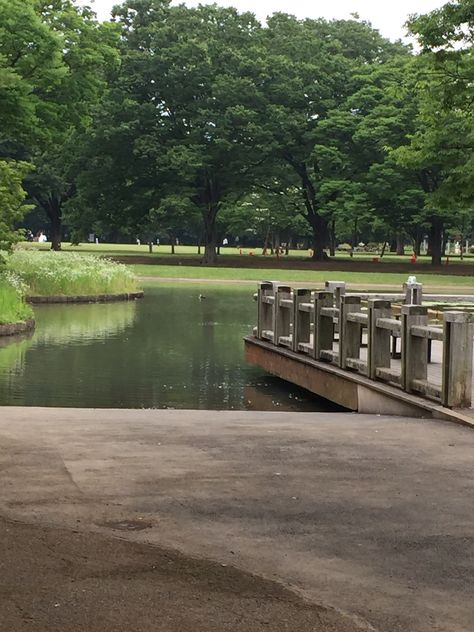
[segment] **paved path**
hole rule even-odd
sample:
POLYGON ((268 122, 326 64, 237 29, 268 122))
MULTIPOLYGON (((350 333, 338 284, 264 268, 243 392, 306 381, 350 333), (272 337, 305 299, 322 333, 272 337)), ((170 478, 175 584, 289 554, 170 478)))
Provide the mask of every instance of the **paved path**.
POLYGON ((474 615, 474 433, 471 429, 441 422, 351 414, 261 413, 190 411, 150 411, 1 408, 0 413, 0 515, 34 525, 51 525, 75 534, 87 532, 107 540, 116 535, 128 542, 159 545, 210 561, 251 572, 292 587, 316 603, 349 613, 351 625, 386 632, 471 632, 474 615))

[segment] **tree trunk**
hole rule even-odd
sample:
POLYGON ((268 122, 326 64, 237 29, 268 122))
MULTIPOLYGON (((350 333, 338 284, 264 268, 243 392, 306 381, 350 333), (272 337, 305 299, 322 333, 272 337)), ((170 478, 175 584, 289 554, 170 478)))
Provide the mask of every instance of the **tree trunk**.
POLYGON ((405 254, 403 234, 399 233, 397 233, 396 240, 396 253, 398 256, 402 256, 405 254))
POLYGON ((149 253, 152 254, 153 252, 153 242, 150 240, 148 243, 149 253))
POLYGON ((336 244, 336 243, 335 220, 332 220, 330 226, 330 256, 333 257, 335 256, 336 244))
POLYGON ((443 230, 443 224, 441 219, 434 217, 436 218, 432 218, 430 230, 430 238, 431 264, 434 265, 441 265, 442 261, 442 252, 443 230))
POLYGON ((57 197, 54 196, 48 200, 48 202, 45 208, 47 215, 50 221, 50 227, 51 249, 55 251, 61 251, 62 231, 62 207, 61 200, 57 197))
POLYGON ((353 230, 352 241, 352 250, 358 246, 358 220, 356 217, 354 220, 353 230))
POLYGON ((421 234, 417 233, 414 240, 414 253, 418 259, 421 255, 421 245, 422 241, 421 234))
POLYGON ((265 255, 266 255, 268 250, 268 246, 270 235, 270 226, 268 226, 265 236, 263 250, 262 254, 265 255))
POLYGON ((312 259, 315 261, 325 261, 329 259, 325 249, 327 243, 328 227, 327 220, 318 215, 311 216, 311 224, 313 231, 313 254, 312 259))
POLYGON ((208 211, 204 216, 204 245, 205 243, 203 262, 206 265, 217 265, 217 236, 216 225, 217 207, 210 205, 208 211))
POLYGON ((175 253, 175 242, 176 241, 172 240, 171 245, 171 254, 174 255, 175 253))
POLYGON ((389 249, 390 253, 396 253, 397 251, 397 238, 392 238, 390 241, 390 247, 389 249))

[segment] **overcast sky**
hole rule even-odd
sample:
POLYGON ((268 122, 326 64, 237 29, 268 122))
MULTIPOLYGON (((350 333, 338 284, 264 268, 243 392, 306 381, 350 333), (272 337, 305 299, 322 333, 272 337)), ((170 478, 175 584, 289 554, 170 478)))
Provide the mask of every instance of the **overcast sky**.
MULTIPOLYGON (((384 36, 394 39, 402 37, 406 34, 403 26, 409 14, 416 13, 426 13, 445 4, 446 0, 280 0, 218 0, 217 4, 224 6, 233 6, 242 11, 253 11, 259 19, 264 20, 266 16, 274 12, 279 11, 293 14, 300 18, 308 17, 313 18, 323 17, 329 19, 349 18, 351 13, 357 12, 362 18, 371 22, 374 27, 379 29, 384 36)), ((112 5, 118 4, 117 0, 81 0, 83 4, 89 4, 94 8, 100 19, 108 19, 112 5)), ((183 3, 190 6, 212 3, 205 0, 187 0, 183 3)), ((181 4, 181 0, 172 4, 181 4)))

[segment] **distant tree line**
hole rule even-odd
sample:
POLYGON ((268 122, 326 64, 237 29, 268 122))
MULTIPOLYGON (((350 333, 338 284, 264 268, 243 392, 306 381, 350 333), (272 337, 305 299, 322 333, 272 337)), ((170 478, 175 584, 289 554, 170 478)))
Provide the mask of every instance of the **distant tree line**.
POLYGON ((316 261, 326 258, 341 240, 355 246, 361 239, 393 242, 400 250, 408 239, 417 253, 426 234, 433 263, 441 261, 443 241, 450 232, 465 237, 472 235, 474 198, 474 64, 473 57, 474 11, 472 0, 457 0, 425 16, 414 16, 408 24, 422 46, 419 54, 400 42, 391 43, 365 22, 358 20, 302 20, 277 12, 263 26, 253 15, 214 5, 191 8, 170 5, 170 0, 128 0, 114 8, 112 21, 99 23, 93 11, 70 0, 0 0, 0 248, 15 241, 21 215, 30 210, 47 218, 53 249, 60 249, 65 222, 73 240, 92 232, 114 238, 168 239, 173 242, 184 235, 203 247, 203 262, 213 264, 223 237, 257 239, 269 248, 272 242, 307 240, 316 261))

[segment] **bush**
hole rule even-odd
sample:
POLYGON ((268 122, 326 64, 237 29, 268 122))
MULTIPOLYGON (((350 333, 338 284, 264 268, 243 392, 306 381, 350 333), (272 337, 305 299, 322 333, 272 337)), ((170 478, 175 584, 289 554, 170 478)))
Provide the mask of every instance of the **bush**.
POLYGON ((352 248, 351 244, 347 243, 342 243, 338 245, 337 248, 338 251, 349 252, 353 249, 352 248))
POLYGON ((28 294, 42 296, 65 295, 63 296, 83 295, 116 294, 133 292, 138 290, 138 281, 134 274, 125 266, 106 259, 90 255, 81 255, 73 253, 41 252, 26 250, 16 250, 8 257, 7 268, 19 276, 28 287, 28 294))
POLYGON ((33 317, 33 313, 32 309, 25 301, 25 296, 26 288, 22 282, 17 276, 10 272, 5 272, 0 274, 0 324, 7 324, 23 322, 33 317))

